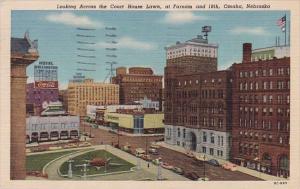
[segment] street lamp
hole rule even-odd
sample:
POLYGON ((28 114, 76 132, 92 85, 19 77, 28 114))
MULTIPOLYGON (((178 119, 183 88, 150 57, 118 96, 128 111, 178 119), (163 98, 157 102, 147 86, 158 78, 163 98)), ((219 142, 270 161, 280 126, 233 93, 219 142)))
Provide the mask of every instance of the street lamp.
POLYGON ((203 159, 203 169, 204 179, 205 181, 205 162, 206 156, 204 154, 203 159))

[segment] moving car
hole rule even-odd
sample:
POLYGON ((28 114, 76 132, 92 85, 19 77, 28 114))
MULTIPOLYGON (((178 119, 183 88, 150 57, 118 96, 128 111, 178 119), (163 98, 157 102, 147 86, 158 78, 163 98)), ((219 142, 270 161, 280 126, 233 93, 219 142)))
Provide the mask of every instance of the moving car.
POLYGON ((173 167, 172 171, 178 174, 182 175, 183 174, 183 170, 181 168, 177 167, 173 167))
POLYGON ((198 178, 198 181, 209 181, 209 178, 207 177, 202 177, 198 178))
POLYGON ((190 151, 188 151, 185 153, 188 157, 193 158, 195 157, 194 153, 190 151))
POLYGON ((158 150, 155 148, 149 148, 149 150, 148 150, 150 154, 157 155, 158 155, 158 150))
POLYGON ((163 162, 161 165, 163 168, 171 170, 175 167, 167 163, 163 162))
POLYGON ((141 148, 136 148, 135 152, 135 156, 140 157, 141 157, 145 154, 145 150, 141 148))
POLYGON ((209 164, 215 166, 220 166, 219 162, 218 161, 214 159, 210 159, 210 160, 206 162, 209 164))

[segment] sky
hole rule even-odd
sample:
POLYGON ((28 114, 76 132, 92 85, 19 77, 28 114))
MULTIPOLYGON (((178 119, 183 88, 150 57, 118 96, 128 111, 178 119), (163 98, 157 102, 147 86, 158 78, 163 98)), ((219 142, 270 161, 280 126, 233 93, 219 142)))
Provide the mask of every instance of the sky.
POLYGON ((163 75, 166 61, 165 47, 174 44, 178 41, 183 42, 193 38, 200 34, 202 26, 207 25, 212 26, 212 31, 208 37, 209 43, 215 43, 219 45, 218 60, 218 70, 228 69, 233 62, 241 62, 242 52, 242 44, 246 42, 252 43, 253 48, 258 48, 274 46, 276 37, 279 36, 282 44, 284 43, 284 34, 276 24, 277 20, 287 14, 287 20, 289 20, 289 12, 285 11, 169 11, 171 12, 163 11, 47 11, 16 10, 12 12, 12 37, 23 37, 25 32, 29 31, 30 39, 38 39, 38 48, 40 56, 39 60, 27 68, 28 82, 33 82, 33 67, 40 61, 51 61, 58 66, 58 79, 60 88, 66 88, 69 81, 77 71, 78 68, 97 70, 92 72, 84 71, 81 72, 88 78, 92 78, 96 81, 103 82, 108 73, 108 65, 104 62, 118 62, 114 67, 123 66, 130 67, 134 66, 151 67, 156 74, 163 75), (107 57, 108 51, 104 48, 114 48, 118 48, 113 54, 117 55, 117 58, 107 57), (107 44, 113 38, 105 36, 108 34, 117 34, 115 40, 118 44, 107 44), (81 45, 77 43, 78 40, 96 43, 93 45, 81 45), (78 64, 77 61, 97 63, 95 65, 86 65, 78 64), (76 48, 93 49, 96 51, 80 51, 76 48), (75 29, 78 28, 91 28, 96 29, 89 31, 75 29), (78 57, 78 54, 88 56, 93 56, 96 58, 88 58, 78 57), (96 37, 78 37, 77 34, 84 35, 91 35, 96 37), (106 30, 107 27, 113 27, 117 30, 106 30))

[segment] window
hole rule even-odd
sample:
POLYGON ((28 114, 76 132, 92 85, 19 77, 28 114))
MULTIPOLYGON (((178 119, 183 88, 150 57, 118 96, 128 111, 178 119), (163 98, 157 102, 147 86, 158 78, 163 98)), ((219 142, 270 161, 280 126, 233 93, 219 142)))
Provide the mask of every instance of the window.
POLYGON ((212 145, 214 142, 214 133, 210 133, 210 137, 212 145))
POLYGON ((177 135, 179 138, 181 134, 180 133, 180 128, 177 128, 177 135))
POLYGON ((214 153, 214 149, 212 148, 210 148, 210 155, 212 155, 213 157, 214 153))
POLYGON ((203 132, 203 142, 207 142, 207 136, 206 132, 203 132))
POLYGON ((221 136, 221 146, 223 146, 223 136, 221 136))
POLYGON ((186 131, 187 130, 183 129, 183 138, 187 137, 186 136, 186 131))
POLYGON ((206 153, 206 147, 202 147, 202 153, 206 153))
POLYGON ((269 71, 269 75, 272 76, 273 74, 273 69, 270 69, 269 71))

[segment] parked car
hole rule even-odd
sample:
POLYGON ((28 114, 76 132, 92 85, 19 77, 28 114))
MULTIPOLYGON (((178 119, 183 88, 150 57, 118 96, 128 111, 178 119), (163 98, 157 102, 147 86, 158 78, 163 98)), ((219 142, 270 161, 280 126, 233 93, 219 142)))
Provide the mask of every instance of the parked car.
POLYGON ((140 157, 144 160, 147 161, 151 161, 152 160, 150 156, 151 155, 146 155, 144 154, 140 157))
POLYGON ((193 180, 198 180, 200 178, 196 172, 188 172, 185 176, 190 179, 193 180))
POLYGON ((157 149, 161 148, 160 147, 160 146, 154 143, 153 142, 150 146, 150 148, 157 149))
POLYGON ((163 168, 171 170, 175 167, 167 163, 163 162, 161 165, 163 168))
POLYGON ((225 170, 236 171, 237 169, 237 165, 232 163, 226 163, 222 165, 222 168, 227 169, 225 170))
POLYGON ((141 148, 136 148, 135 153, 136 156, 139 157, 143 157, 141 156, 145 154, 145 150, 141 148))
POLYGON ((209 178, 207 177, 202 177, 198 178, 198 181, 209 181, 209 178))
POLYGON ((181 168, 177 167, 173 167, 172 171, 178 174, 182 175, 183 174, 183 170, 181 168))
POLYGON ((153 160, 152 161, 153 164, 157 165, 162 162, 162 158, 158 157, 160 158, 157 158, 153 160))
POLYGON ((78 146, 76 144, 72 143, 71 144, 67 144, 62 147, 65 149, 72 148, 76 148, 78 146))
POLYGON ((215 166, 220 166, 219 162, 218 161, 214 159, 210 159, 210 160, 206 162, 209 164, 215 166))
POLYGON ((188 157, 193 158, 195 157, 194 153, 190 151, 188 151, 185 153, 188 157))
POLYGON ((158 155, 158 150, 155 148, 149 148, 148 152, 151 154, 156 155, 158 155))
POLYGON ((81 143, 77 146, 80 147, 84 147, 91 146, 91 143, 87 142, 82 142, 84 143, 81 143))

